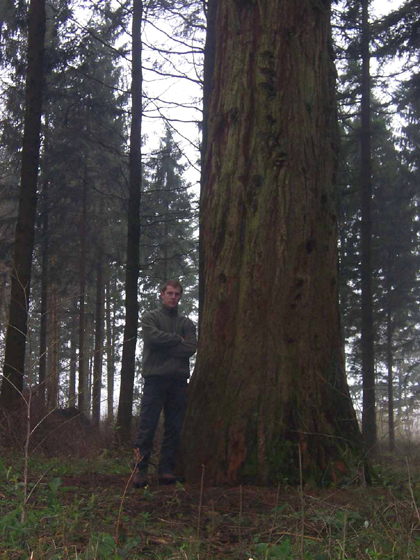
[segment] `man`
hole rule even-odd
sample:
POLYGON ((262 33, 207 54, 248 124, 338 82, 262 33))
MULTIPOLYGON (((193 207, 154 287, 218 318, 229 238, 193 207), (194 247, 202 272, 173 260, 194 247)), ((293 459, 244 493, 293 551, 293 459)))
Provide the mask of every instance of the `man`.
POLYGON ((178 307, 182 294, 182 285, 177 281, 166 281, 160 289, 161 307, 144 315, 141 319, 144 344, 143 357, 143 369, 144 385, 141 405, 139 426, 134 445, 137 470, 133 480, 134 486, 138 489, 147 485, 147 470, 153 446, 153 442, 161 411, 164 410, 164 432, 158 469, 158 479, 161 484, 173 484, 182 480, 174 475, 176 453, 179 447, 181 430, 185 412, 187 392, 187 380, 189 376, 189 358, 197 351, 197 342, 195 326, 191 320, 178 314, 178 307))

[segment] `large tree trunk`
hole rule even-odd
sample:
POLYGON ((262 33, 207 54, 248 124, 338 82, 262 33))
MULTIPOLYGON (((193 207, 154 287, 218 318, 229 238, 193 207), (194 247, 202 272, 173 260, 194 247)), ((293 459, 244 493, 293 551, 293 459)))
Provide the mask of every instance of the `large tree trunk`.
MULTIPOLYGON (((201 168, 200 191, 200 209, 203 205, 204 191, 206 180, 205 172, 207 168, 205 164, 207 151, 209 102, 212 89, 212 84, 215 60, 216 46, 216 17, 218 0, 214 0, 207 4, 207 10, 206 14, 207 24, 207 31, 205 47, 204 70, 203 99, 202 143, 201 146, 201 168)), ((203 226, 203 215, 200 211, 199 218, 199 317, 200 323, 204 304, 205 291, 204 274, 203 226)))
POLYGON ((298 481, 300 452, 305 479, 327 482, 349 474, 353 448, 359 451, 360 436, 345 377, 338 307, 335 182, 337 139, 333 68, 329 53, 329 3, 304 0, 293 2, 223 0, 217 4, 215 62, 208 117, 208 132, 202 209, 202 224, 205 294, 197 365, 190 386, 190 396, 183 436, 183 466, 189 480, 198 480, 203 464, 207 483, 298 481))
POLYGON ((141 171, 141 126, 142 104, 142 54, 141 31, 143 4, 142 0, 134 0, 133 5, 132 36, 132 83, 131 87, 132 101, 132 118, 130 140, 128 220, 126 278, 125 284, 126 290, 125 309, 126 313, 121 373, 121 381, 116 434, 120 443, 127 443, 130 439, 135 368, 135 355, 137 339, 138 319, 138 301, 137 296, 139 272, 140 216, 141 171))
POLYGON ((365 450, 366 454, 374 451, 377 439, 374 356, 373 298, 372 291, 372 168, 371 147, 370 84, 370 56, 369 49, 370 39, 368 13, 369 0, 362 0, 362 77, 361 90, 362 94, 361 103, 361 292, 362 317, 361 334, 363 395, 362 430, 365 450))
POLYGON ((43 80, 43 67, 46 23, 45 8, 45 0, 31 0, 29 8, 27 72, 23 144, 22 149, 21 182, 18 215, 15 234, 14 251, 9 319, 6 338, 5 356, 0 404, 5 407, 12 410, 23 388, 23 383, 30 289, 32 257, 34 243, 37 195, 37 186, 40 140, 43 80))

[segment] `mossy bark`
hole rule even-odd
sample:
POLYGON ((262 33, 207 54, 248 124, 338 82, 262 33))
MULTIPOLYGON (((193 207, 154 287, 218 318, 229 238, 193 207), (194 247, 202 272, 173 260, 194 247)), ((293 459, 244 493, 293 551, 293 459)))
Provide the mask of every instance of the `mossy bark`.
POLYGON ((202 213, 202 240, 205 292, 197 364, 190 386, 189 404, 183 433, 182 466, 189 480, 198 480, 205 465, 207 483, 273 482, 286 479, 299 480, 299 446, 305 478, 319 481, 335 481, 350 474, 352 462, 359 460, 360 436, 345 378, 338 308, 335 183, 337 151, 336 111, 334 101, 334 70, 330 57, 329 2, 304 0, 293 2, 226 0, 217 4, 215 54, 211 93, 209 99, 202 213))

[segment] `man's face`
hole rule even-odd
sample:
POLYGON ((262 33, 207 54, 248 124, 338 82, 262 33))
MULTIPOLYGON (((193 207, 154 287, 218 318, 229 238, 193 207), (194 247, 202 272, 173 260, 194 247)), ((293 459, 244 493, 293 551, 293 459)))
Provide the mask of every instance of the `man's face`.
POLYGON ((176 288, 172 286, 168 286, 164 292, 161 292, 162 303, 169 309, 174 309, 177 307, 182 295, 180 288, 176 288))

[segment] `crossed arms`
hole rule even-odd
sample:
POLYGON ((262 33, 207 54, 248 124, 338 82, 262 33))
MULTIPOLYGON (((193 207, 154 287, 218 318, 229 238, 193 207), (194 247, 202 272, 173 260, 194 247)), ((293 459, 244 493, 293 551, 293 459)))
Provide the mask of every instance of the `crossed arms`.
POLYGON ((185 323, 184 336, 177 333, 168 332, 160 330, 156 325, 156 321, 154 317, 150 315, 146 315, 142 317, 142 325, 144 342, 150 345, 153 351, 159 351, 169 356, 180 358, 190 358, 196 351, 198 345, 195 326, 191 320, 187 319, 185 323))

